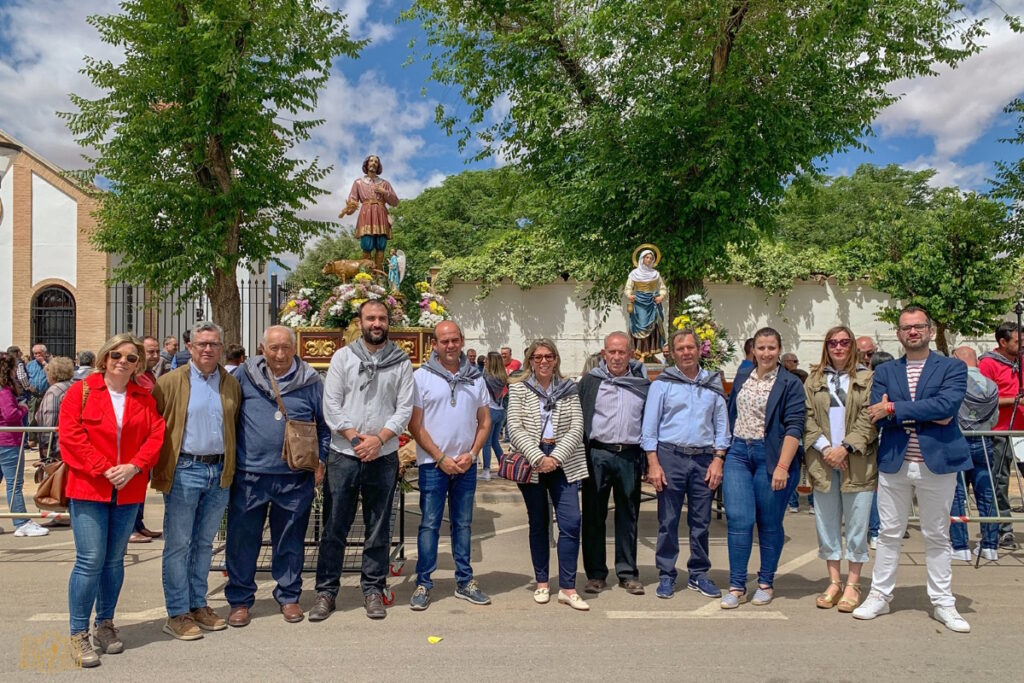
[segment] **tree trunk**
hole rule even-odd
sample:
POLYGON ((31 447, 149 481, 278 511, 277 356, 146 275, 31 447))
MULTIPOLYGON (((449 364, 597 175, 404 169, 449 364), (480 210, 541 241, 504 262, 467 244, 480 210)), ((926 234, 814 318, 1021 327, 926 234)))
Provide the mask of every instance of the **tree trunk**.
POLYGON ((695 293, 702 293, 704 289, 703 279, 693 278, 674 277, 667 280, 666 284, 669 291, 669 298, 668 305, 665 309, 665 314, 670 322, 674 316, 674 312, 686 297, 695 293))
POLYGON ((936 328, 935 341, 936 347, 939 352, 946 356, 950 354, 948 343, 946 336, 946 324, 939 322, 935 323, 936 328))
MULTIPOLYGON (((219 270, 214 272, 213 279, 207 290, 207 295, 211 302, 214 322, 223 327, 224 331, 223 344, 236 343, 241 343, 241 315, 240 296, 234 270, 227 272, 219 270)), ((248 353, 253 353, 253 349, 247 349, 248 353)))

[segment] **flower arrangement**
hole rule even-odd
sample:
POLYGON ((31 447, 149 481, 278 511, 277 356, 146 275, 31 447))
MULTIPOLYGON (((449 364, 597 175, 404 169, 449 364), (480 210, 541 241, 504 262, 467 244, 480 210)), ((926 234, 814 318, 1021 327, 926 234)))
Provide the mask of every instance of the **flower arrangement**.
POLYGON ((312 302, 315 295, 314 290, 309 288, 300 288, 294 297, 287 302, 280 313, 280 324, 295 328, 300 327, 316 326, 320 324, 321 315, 312 302))
POLYGON ((672 321, 673 330, 689 328, 694 330, 700 343, 701 351, 701 365, 711 371, 717 371, 736 357, 736 344, 728 337, 728 331, 714 320, 710 308, 710 302, 704 293, 697 293, 686 297, 677 309, 677 314, 672 321))
POLYGON ((390 325, 403 326, 409 324, 400 301, 383 287, 372 282, 372 277, 360 278, 358 273, 352 283, 343 284, 335 288, 330 296, 325 299, 318 310, 324 326, 345 328, 356 315, 361 305, 371 299, 384 301, 391 311, 390 325))
POLYGON ((447 309, 447 301, 441 296, 430 291, 429 284, 425 282, 418 282, 415 286, 420 295, 420 299, 418 305, 420 313, 419 314, 418 325, 422 327, 434 327, 442 321, 450 319, 450 315, 447 309))

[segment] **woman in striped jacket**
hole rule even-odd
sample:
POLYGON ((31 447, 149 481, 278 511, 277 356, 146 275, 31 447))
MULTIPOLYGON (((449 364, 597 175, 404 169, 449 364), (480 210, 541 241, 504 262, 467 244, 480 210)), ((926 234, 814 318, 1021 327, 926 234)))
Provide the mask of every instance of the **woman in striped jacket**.
POLYGON ((537 339, 527 350, 525 362, 527 371, 523 379, 509 386, 508 431, 513 451, 527 458, 532 468, 529 483, 519 484, 527 509, 529 524, 529 542, 537 586, 533 597, 538 604, 549 602, 548 574, 549 556, 549 509, 553 504, 559 532, 557 547, 559 571, 559 602, 584 611, 590 608, 575 590, 577 562, 580 546, 581 514, 578 494, 579 484, 588 475, 583 442, 583 416, 575 382, 561 376, 559 356, 554 343, 546 339, 537 339))

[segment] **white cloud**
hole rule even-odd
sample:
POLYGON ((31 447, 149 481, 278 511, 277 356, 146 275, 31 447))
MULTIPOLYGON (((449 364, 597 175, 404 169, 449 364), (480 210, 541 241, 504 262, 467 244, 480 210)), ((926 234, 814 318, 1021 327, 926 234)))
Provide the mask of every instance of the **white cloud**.
POLYGON ((372 43, 382 43, 391 40, 396 33, 396 26, 392 23, 385 23, 368 19, 369 11, 372 5, 377 10, 391 5, 391 1, 379 2, 372 2, 368 0, 333 0, 330 5, 345 14, 350 37, 357 39, 369 38, 372 43))
POLYGON ((955 186, 967 190, 981 191, 985 189, 987 177, 991 175, 991 169, 988 163, 982 162, 963 166, 952 160, 935 155, 923 155, 901 165, 911 171, 930 169, 936 170, 936 174, 931 180, 930 184, 935 187, 944 187, 955 186))

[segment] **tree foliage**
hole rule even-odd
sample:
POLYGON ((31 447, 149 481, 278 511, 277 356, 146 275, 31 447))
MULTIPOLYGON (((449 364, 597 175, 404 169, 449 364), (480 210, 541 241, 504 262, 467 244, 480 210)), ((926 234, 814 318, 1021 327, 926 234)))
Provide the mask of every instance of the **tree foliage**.
POLYGON ((774 210, 792 177, 812 170, 822 156, 860 143, 877 112, 897 99, 889 87, 895 80, 927 74, 938 63, 954 65, 976 50, 982 24, 965 20, 954 0, 837 3, 824 0, 777 0, 763 3, 672 0, 656 3, 547 0, 417 0, 404 16, 423 22, 428 38, 424 58, 431 60, 433 80, 457 89, 469 106, 469 114, 439 107, 436 120, 466 148, 479 144, 477 158, 501 152, 548 192, 551 221, 542 227, 545 237, 596 255, 593 296, 614 299, 621 283, 622 265, 639 242, 656 242, 665 256, 661 267, 676 297, 699 284, 712 267, 723 265, 727 245, 749 246, 774 225, 774 210), (507 114, 488 124, 507 102, 507 114))
POLYGON ((342 15, 313 0, 124 0, 119 14, 88 18, 104 42, 125 47, 125 61, 118 63, 86 57, 84 72, 103 94, 95 99, 72 95, 77 112, 62 114, 81 145, 97 150, 84 179, 106 178, 113 191, 104 195, 95 242, 102 250, 122 255, 114 276, 162 290, 183 286, 188 297, 203 293, 210 297, 215 319, 225 327, 226 341, 239 341, 240 307, 235 268, 273 259, 277 254, 300 250, 307 239, 330 228, 329 224, 303 219, 297 214, 325 191, 317 185, 328 171, 315 160, 300 160, 288 154, 321 122, 305 117, 316 105, 318 91, 326 83, 333 60, 340 55, 356 57, 362 44, 349 39, 342 15))

